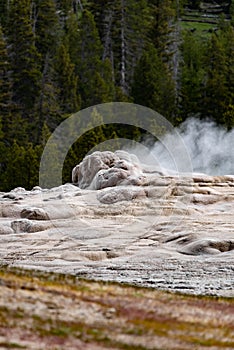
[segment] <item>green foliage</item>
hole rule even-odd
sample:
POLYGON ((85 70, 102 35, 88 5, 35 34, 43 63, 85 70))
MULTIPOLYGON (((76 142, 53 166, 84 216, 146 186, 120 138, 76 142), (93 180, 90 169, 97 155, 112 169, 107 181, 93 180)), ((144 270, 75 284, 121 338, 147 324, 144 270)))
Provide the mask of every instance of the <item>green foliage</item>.
POLYGON ((234 125, 234 113, 233 109, 234 103, 234 27, 230 25, 226 27, 224 35, 224 45, 226 57, 225 58, 227 67, 226 70, 226 82, 225 82, 228 87, 227 93, 225 97, 223 116, 223 122, 230 130, 234 125))
POLYGON ((62 42, 58 50, 56 64, 57 81, 59 90, 59 101, 61 109, 63 113, 68 113, 68 114, 77 112, 79 108, 80 102, 80 98, 78 92, 78 78, 75 73, 75 66, 71 61, 69 53, 67 48, 62 42))
MULTIPOLYGON (((182 22, 188 6, 197 16, 202 10, 200 1, 152 0, 116 0, 79 1, 63 0, 0 0, 0 176, 1 190, 7 190, 17 186, 32 187, 38 184, 38 172, 41 154, 48 138, 59 123, 80 109, 111 101, 135 102, 154 109, 175 124, 191 115, 197 115, 201 118, 210 118, 230 129, 234 126, 234 47, 233 2, 222 3, 225 15, 215 20, 217 24, 194 22, 182 22)), ((90 129, 74 144, 67 157, 64 166, 64 179, 69 182, 71 169, 96 145, 111 138, 127 138, 137 140, 144 138, 144 131, 125 125, 101 125, 97 127, 90 125, 90 129)), ((51 158, 52 166, 56 170, 59 151, 55 145, 51 158)), ((96 115, 94 110, 93 121, 101 116, 96 115)))
POLYGON ((134 82, 132 89, 132 94, 134 98, 134 103, 141 104, 154 110, 165 116, 167 119, 173 120, 175 108, 175 87, 171 76, 166 65, 162 60, 158 52, 153 46, 149 46, 145 51, 142 56, 137 66, 135 71, 134 82))
POLYGON ((12 87, 10 69, 11 69, 9 61, 9 58, 7 50, 7 46, 3 33, 1 26, 0 27, 0 116, 5 119, 2 121, 6 124, 6 120, 9 115, 11 111, 12 105, 12 87))
POLYGON ((30 16, 31 10, 31 0, 13 0, 10 4, 10 11, 8 27, 8 41, 10 45, 10 54, 12 71, 13 85, 13 101, 23 109, 24 114, 30 115, 34 109, 35 103, 40 92, 40 87, 41 75, 39 61, 40 63, 40 56, 35 46, 35 42, 32 27, 32 21, 30 16))
POLYGON ((185 120, 187 116, 195 115, 201 112, 204 84, 205 75, 204 62, 205 49, 203 41, 192 33, 191 32, 187 32, 184 37, 183 44, 182 42, 181 48, 183 63, 181 69, 181 77, 180 100, 180 113, 183 120, 185 120))
POLYGON ((151 40, 153 44, 157 49, 159 54, 168 60, 170 55, 172 54, 170 46, 171 46, 173 38, 172 34, 175 29, 174 24, 176 16, 176 9, 174 5, 175 1, 167 0, 151 0, 152 14, 152 23, 150 29, 149 35, 151 40))
POLYGON ((180 80, 179 105, 180 114, 183 120, 192 115, 198 115, 202 118, 209 118, 214 120, 219 124, 223 124, 229 129, 233 127, 233 117, 234 91, 234 29, 232 25, 221 17, 219 23, 219 29, 208 35, 205 41, 203 37, 199 37, 195 32, 187 32, 184 36, 181 49, 183 60, 180 80))
POLYGON ((188 6, 193 9, 200 9, 201 3, 201 1, 199 0, 189 0, 188 2, 188 6))
POLYGON ((38 182, 39 166, 40 153, 40 149, 38 146, 34 147, 31 143, 28 143, 26 147, 20 146, 15 140, 11 147, 7 147, 0 144, 0 148, 4 148, 5 157, 1 156, 1 167, 0 176, 2 187, 6 190, 10 190, 16 187, 22 187, 30 189, 38 182))
POLYGON ((61 114, 61 109, 60 105, 59 94, 60 90, 55 67, 54 66, 53 56, 47 53, 43 65, 41 84, 41 89, 39 97, 36 106, 36 113, 38 118, 37 139, 38 140, 40 139, 43 128, 43 124, 46 122, 48 126, 49 126, 51 130, 55 128, 62 119, 61 114))
POLYGON ((73 15, 68 19, 67 28, 68 26, 67 38, 72 61, 75 64, 79 78, 79 91, 81 96, 82 108, 88 107, 97 104, 114 100, 114 83, 112 78, 111 65, 108 59, 102 61, 102 46, 93 16, 90 11, 85 10, 82 15, 78 24, 77 16, 73 15))
POLYGON ((96 111, 95 107, 92 112, 90 122, 87 126, 87 130, 81 130, 81 136, 74 144, 69 151, 67 156, 65 162, 63 170, 63 181, 71 181, 71 172, 73 167, 77 164, 82 161, 86 154, 87 155, 89 151, 97 145, 105 141, 106 139, 104 132, 105 128, 102 116, 96 111))
POLYGON ((4 27, 6 26, 8 19, 8 6, 9 2, 5 0, 0 0, 0 25, 4 27))
POLYGON ((233 66, 234 62, 234 28, 230 25, 223 25, 218 33, 213 34, 209 43, 207 52, 206 69, 206 81, 204 103, 204 109, 203 114, 215 120, 219 123, 225 124, 229 128, 233 125, 232 108, 234 100, 234 70, 233 66))
POLYGON ((55 52, 57 43, 59 40, 60 33, 59 26, 59 20, 58 16, 56 12, 55 2, 52 0, 36 0, 34 6, 35 6, 34 11, 34 22, 33 26, 35 27, 36 45, 38 51, 41 55, 44 60, 49 51, 51 54, 55 52))
POLYGON ((232 0, 231 1, 230 8, 230 12, 231 20, 232 26, 234 23, 234 1, 232 0))
POLYGON ((146 41, 150 15, 149 14, 149 8, 146 0, 135 1, 131 0, 121 0, 115 1, 111 0, 107 1, 100 0, 98 1, 90 1, 89 7, 94 16, 103 46, 102 59, 109 58, 112 64, 112 73, 117 87, 121 89, 123 95, 129 95, 130 87, 133 79, 134 69, 144 47, 146 41))

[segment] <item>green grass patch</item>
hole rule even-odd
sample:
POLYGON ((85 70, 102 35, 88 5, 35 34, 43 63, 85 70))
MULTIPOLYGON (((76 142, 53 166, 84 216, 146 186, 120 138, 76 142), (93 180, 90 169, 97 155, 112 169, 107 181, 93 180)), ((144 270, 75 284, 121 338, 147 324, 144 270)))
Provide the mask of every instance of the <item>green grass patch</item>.
POLYGON ((0 348, 11 349, 26 349, 27 347, 16 343, 6 342, 0 342, 0 348))
POLYGON ((181 24, 181 29, 184 31, 191 31, 196 35, 204 39, 208 38, 211 36, 212 32, 217 26, 213 24, 207 23, 196 22, 182 21, 181 24))
POLYGON ((221 341, 217 339, 202 339, 192 338, 191 337, 190 342, 196 345, 209 347, 213 346, 212 347, 216 346, 214 347, 226 348, 230 348, 234 349, 234 342, 226 341, 221 341))

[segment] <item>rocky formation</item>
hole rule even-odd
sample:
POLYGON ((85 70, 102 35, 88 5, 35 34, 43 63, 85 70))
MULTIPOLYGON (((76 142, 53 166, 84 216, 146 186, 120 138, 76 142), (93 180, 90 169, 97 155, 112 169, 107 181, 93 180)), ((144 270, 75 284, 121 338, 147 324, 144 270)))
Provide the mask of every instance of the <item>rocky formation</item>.
POLYGON ((99 152, 99 151, 85 157, 83 161, 73 169, 72 178, 73 183, 78 185, 82 189, 89 188, 87 189, 99 190, 107 187, 111 187, 121 185, 143 185, 145 178, 143 174, 143 171, 136 156, 123 151, 117 151, 114 153, 108 151, 104 152, 99 152))
POLYGON ((234 296, 234 175, 212 177, 202 174, 170 174, 163 169, 140 165, 136 157, 121 151, 115 153, 107 152, 94 154, 85 158, 73 171, 73 180, 75 184, 67 184, 56 188, 48 189, 34 188, 31 192, 18 187, 8 193, 2 193, 0 200, 0 256, 2 264, 6 264, 50 271, 70 273, 83 277, 132 283, 169 290, 186 292, 196 294, 211 294, 227 296, 234 296))

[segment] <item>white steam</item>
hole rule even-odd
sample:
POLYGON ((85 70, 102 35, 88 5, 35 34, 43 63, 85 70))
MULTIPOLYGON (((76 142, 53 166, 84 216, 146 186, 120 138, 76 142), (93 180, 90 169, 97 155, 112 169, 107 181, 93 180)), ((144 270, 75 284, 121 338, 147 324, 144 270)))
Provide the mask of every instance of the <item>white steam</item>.
MULTIPOLYGON (((190 118, 183 123, 177 130, 184 142, 191 159, 193 170, 195 172, 203 173, 211 175, 234 175, 234 129, 228 132, 223 128, 210 121, 202 121, 194 118, 190 118)), ((172 170, 177 170, 169 154, 165 149, 160 142, 157 142, 151 151, 152 155, 157 158, 160 166, 172 170)), ((176 139, 169 135, 165 137, 170 140, 171 147, 176 147, 176 139)))
POLYGON ((202 173, 210 175, 234 175, 234 129, 228 132, 225 128, 218 126, 213 121, 203 121, 193 118, 189 118, 176 129, 176 133, 172 134, 166 134, 161 140, 161 142, 156 142, 150 150, 143 145, 133 143, 123 148, 128 152, 136 154, 141 162, 149 165, 153 165, 169 174, 178 173, 181 168, 185 168, 188 165, 187 173, 191 173, 191 169, 194 173, 202 173), (184 167, 181 165, 183 162, 183 152, 181 152, 181 142, 178 142, 178 137, 183 138, 184 146, 191 159, 191 164, 184 164, 184 167), (174 159, 173 154, 179 155, 174 159))
POLYGON ((191 173, 202 173, 210 175, 234 175, 234 129, 228 132, 225 128, 218 126, 213 121, 204 121, 194 118, 189 118, 177 128, 173 134, 167 134, 157 142, 149 150, 149 143, 147 139, 144 143, 139 143, 135 141, 121 138, 108 140, 94 147, 89 153, 90 154, 96 151, 113 151, 121 149, 134 154, 139 158, 140 162, 149 165, 166 174, 191 173), (185 152, 190 156, 185 159, 184 160, 185 152), (190 157, 191 163, 187 162, 190 157))

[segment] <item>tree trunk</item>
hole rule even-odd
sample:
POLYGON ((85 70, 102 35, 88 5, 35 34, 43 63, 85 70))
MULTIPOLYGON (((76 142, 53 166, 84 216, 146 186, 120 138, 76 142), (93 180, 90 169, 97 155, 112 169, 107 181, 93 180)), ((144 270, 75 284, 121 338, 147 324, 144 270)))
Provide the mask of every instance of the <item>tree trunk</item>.
POLYGON ((107 17, 108 27, 107 25, 107 30, 104 41, 104 48, 102 57, 102 61, 103 61, 107 58, 108 54, 108 49, 110 48, 111 42, 111 32, 113 20, 113 12, 114 11, 110 10, 107 17))
POLYGON ((124 13, 125 1, 123 0, 121 0, 121 68, 120 72, 121 76, 120 81, 120 85, 123 92, 124 93, 126 93, 126 56, 125 29, 125 11, 124 13))

